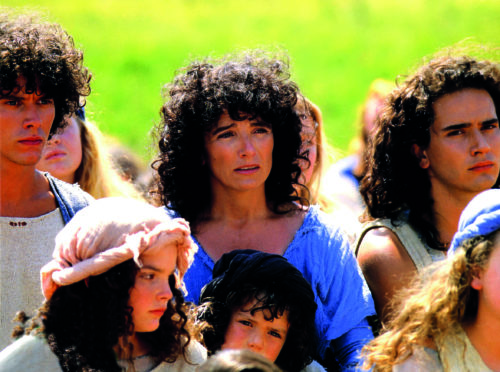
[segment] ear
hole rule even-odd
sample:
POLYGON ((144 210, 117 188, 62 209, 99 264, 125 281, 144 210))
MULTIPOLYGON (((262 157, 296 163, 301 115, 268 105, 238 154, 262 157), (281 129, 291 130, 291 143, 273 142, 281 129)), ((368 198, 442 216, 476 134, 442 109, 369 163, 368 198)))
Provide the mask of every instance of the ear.
POLYGON ((417 159, 419 162, 419 166, 423 169, 427 169, 430 165, 430 163, 425 150, 422 150, 421 147, 416 144, 413 144, 411 150, 413 154, 417 159))
POLYGON ((473 289, 478 290, 478 291, 483 289, 483 279, 482 281, 483 271, 479 269, 478 270, 474 270, 473 277, 470 285, 473 289))

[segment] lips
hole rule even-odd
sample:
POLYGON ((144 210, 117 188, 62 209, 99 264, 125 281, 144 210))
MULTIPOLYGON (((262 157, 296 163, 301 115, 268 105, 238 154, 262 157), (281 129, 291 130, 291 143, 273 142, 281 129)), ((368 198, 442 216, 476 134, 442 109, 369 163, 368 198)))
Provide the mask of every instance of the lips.
POLYGON ((483 161, 485 162, 481 162, 477 163, 471 167, 470 166, 469 170, 474 171, 480 172, 481 171, 485 171, 491 169, 494 165, 494 163, 490 161, 483 161))
POLYGON ((27 137, 19 140, 18 142, 25 145, 32 146, 38 146, 42 144, 44 142, 42 137, 37 136, 33 136, 31 137, 27 137))
POLYGON ((250 164, 252 165, 247 165, 236 168, 235 171, 239 173, 245 174, 249 173, 253 173, 260 169, 260 166, 256 164, 250 164))
POLYGON ((46 154, 44 158, 47 160, 56 159, 65 156, 66 154, 65 152, 58 150, 53 150, 46 154))
POLYGON ((150 313, 151 313, 159 317, 163 316, 164 312, 165 314, 166 308, 158 308, 160 309, 155 309, 150 311, 150 313))

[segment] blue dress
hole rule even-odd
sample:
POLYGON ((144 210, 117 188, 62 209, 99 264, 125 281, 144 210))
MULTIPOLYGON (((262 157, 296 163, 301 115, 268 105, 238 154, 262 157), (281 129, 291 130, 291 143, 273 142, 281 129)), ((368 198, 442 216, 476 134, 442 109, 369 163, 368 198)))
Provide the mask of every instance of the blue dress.
MULTIPOLYGON (((327 215, 320 211, 318 206, 312 206, 306 215, 302 225, 295 234, 294 238, 285 251, 284 256, 292 264, 298 268, 311 285, 314 292, 317 305, 316 322, 317 329, 320 340, 320 355, 323 355, 330 342, 336 340, 340 341, 339 348, 345 347, 346 360, 351 360, 356 357, 361 347, 368 341, 374 337, 365 318, 375 314, 373 299, 347 241, 338 228, 332 224, 327 215)), ((199 249, 195 255, 194 261, 184 277, 184 281, 188 292, 186 300, 198 303, 199 297, 202 287, 212 279, 213 261, 197 240, 193 237, 199 249)), ((177 217, 175 213, 167 211, 177 217)))

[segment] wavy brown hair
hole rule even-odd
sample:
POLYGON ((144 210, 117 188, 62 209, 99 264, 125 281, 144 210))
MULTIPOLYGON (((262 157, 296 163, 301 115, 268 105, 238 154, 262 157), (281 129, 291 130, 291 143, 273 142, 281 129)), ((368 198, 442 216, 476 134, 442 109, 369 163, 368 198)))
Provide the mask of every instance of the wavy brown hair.
MULTIPOLYGON (((395 219, 402 210, 410 210, 410 223, 425 236, 428 245, 435 248, 440 248, 439 234, 433 224, 432 211, 431 183, 426 170, 421 168, 417 158, 411 151, 414 144, 425 150, 430 143, 430 129, 434 121, 433 103, 443 95, 467 88, 485 89, 493 100, 497 113, 500 113, 500 68, 498 63, 486 60, 477 60, 468 56, 444 56, 432 60, 409 77, 390 94, 376 124, 376 131, 365 160, 367 165, 367 170, 359 188, 367 207, 367 215, 364 219, 383 218, 395 219)), ((494 187, 498 187, 500 182, 499 178, 494 187)))
POLYGON ((378 337, 370 342, 363 350, 365 361, 364 367, 368 370, 372 366, 374 371, 392 371, 393 366, 403 362, 412 355, 414 348, 435 344, 440 346, 445 337, 451 334, 461 325, 472 321, 476 318, 478 306, 478 292, 471 287, 471 283, 478 270, 485 269, 494 247, 494 240, 498 238, 499 230, 488 235, 475 237, 465 241, 453 257, 429 267, 427 273, 417 278, 413 285, 401 292, 393 305, 392 317, 384 327, 383 333, 378 337))
MULTIPOLYGON (((132 313, 133 309, 128 305, 130 290, 134 285, 138 268, 132 259, 114 267, 105 273, 71 285, 58 288, 50 300, 45 302, 25 332, 27 335, 33 331, 46 339, 51 349, 58 358, 63 371, 101 372, 120 371, 113 347, 118 344, 120 339, 124 340, 125 354, 132 355, 132 345, 127 342, 127 337, 133 333, 132 313)), ((140 333, 136 336, 150 347, 150 355, 161 361, 173 362, 182 354, 186 359, 186 349, 193 335, 187 314, 189 310, 181 292, 176 286, 175 275, 170 275, 169 282, 174 298, 168 302, 167 310, 161 318, 159 327, 155 332, 140 333)))
POLYGON ((180 71, 172 83, 165 87, 166 102, 161 109, 162 120, 156 134, 159 142, 159 155, 153 166, 158 172, 157 192, 163 205, 175 210, 184 218, 191 222, 195 221, 208 211, 211 205, 211 192, 209 170, 205 162, 205 134, 214 128, 223 112, 227 112, 232 120, 240 121, 249 118, 259 118, 271 125, 274 138, 273 165, 265 186, 267 201, 273 211, 281 214, 297 207, 292 202, 297 201, 308 207, 308 200, 299 196, 296 189, 301 187, 298 180, 301 171, 297 160, 305 158, 300 155, 301 139, 301 123, 294 109, 297 100, 298 88, 289 78, 287 58, 270 57, 256 52, 226 57, 219 60, 194 62, 180 71))
POLYGON ((81 106, 80 98, 90 95, 90 85, 91 74, 83 64, 83 53, 75 47, 72 37, 57 24, 45 22, 38 16, 34 14, 16 14, 12 9, 0 7, 0 89, 3 96, 23 88, 28 93, 43 94, 54 100, 55 110, 55 118, 50 133, 54 133, 65 125, 64 117, 74 112, 81 106), (25 87, 19 87, 17 79, 22 76, 26 79, 25 87))

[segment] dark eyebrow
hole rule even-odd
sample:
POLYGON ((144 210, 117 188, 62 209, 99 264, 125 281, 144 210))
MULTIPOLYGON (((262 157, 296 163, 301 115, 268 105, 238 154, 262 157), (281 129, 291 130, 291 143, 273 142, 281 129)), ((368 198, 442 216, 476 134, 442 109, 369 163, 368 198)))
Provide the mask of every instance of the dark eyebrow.
POLYGON ((442 129, 443 132, 447 132, 460 129, 467 128, 471 126, 471 124, 469 123, 460 123, 458 124, 453 124, 446 127, 442 129))
POLYGON ((491 118, 493 119, 489 119, 482 122, 483 125, 486 125, 498 123, 498 118, 491 118))
POLYGON ((235 126, 236 125, 235 123, 231 123, 230 125, 219 127, 215 129, 212 133, 212 135, 215 135, 223 131, 235 126))
POLYGON ((270 128, 273 126, 269 123, 261 120, 257 120, 259 121, 251 122, 251 126, 255 126, 262 127, 270 128))

